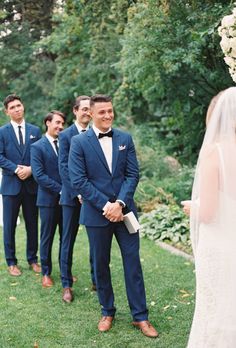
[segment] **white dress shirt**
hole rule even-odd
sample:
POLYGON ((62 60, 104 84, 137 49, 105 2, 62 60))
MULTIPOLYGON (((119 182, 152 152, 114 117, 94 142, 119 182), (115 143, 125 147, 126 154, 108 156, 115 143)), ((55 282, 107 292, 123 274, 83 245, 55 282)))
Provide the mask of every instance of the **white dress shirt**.
MULTIPOLYGON (((99 139, 98 139, 102 148, 103 152, 107 162, 109 168, 111 173, 112 173, 112 149, 113 151, 112 137, 103 137, 99 139)), ((97 137, 98 137, 99 133, 103 133, 93 125, 92 127, 97 137)), ((111 203, 108 201, 103 208, 104 212, 106 209, 111 203)), ((121 202, 125 208, 125 204, 123 201, 119 200, 117 200, 117 202, 121 202)), ((105 132, 106 133, 110 131, 111 129, 111 128, 105 132)))
MULTIPOLYGON (((112 138, 110 137, 104 137, 100 139, 98 139, 102 148, 103 152, 107 162, 110 171, 112 174, 112 149, 113 151, 112 138)), ((101 133, 102 132, 93 125, 92 127, 97 137, 98 137, 99 133, 101 133)), ((110 128, 106 133, 110 131, 112 129, 110 128)))
POLYGON ((10 122, 12 125, 17 139, 19 144, 20 144, 19 133, 19 128, 17 127, 21 126, 21 130, 23 138, 23 144, 25 144, 25 120, 23 120, 21 124, 19 124, 11 120, 10 122))
POLYGON ((78 123, 78 122, 75 121, 74 123, 77 129, 79 134, 83 131, 85 130, 86 132, 89 128, 89 124, 86 128, 82 128, 78 123))
POLYGON ((59 149, 59 143, 58 138, 54 138, 47 133, 45 135, 49 141, 56 155, 58 156, 55 145, 54 141, 57 140, 57 145, 59 149))

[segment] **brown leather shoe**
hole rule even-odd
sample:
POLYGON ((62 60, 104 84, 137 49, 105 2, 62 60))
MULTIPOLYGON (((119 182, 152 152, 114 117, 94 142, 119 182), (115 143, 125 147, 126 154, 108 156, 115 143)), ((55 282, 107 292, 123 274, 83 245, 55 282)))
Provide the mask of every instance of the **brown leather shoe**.
POLYGON ((41 266, 37 263, 33 263, 29 265, 30 269, 31 269, 36 273, 41 273, 41 266))
POLYGON ((20 270, 17 265, 12 265, 8 267, 9 274, 13 276, 21 276, 22 272, 20 270))
POLYGON ((77 282, 78 278, 74 276, 72 276, 73 282, 73 283, 77 282))
POLYGON ((53 282, 52 278, 50 276, 46 275, 45 274, 42 278, 42 286, 45 288, 52 287, 54 283, 53 282))
POLYGON ((97 291, 96 285, 94 284, 92 284, 91 289, 93 291, 97 291))
POLYGON ((64 288, 63 291, 62 300, 67 303, 71 303, 73 300, 74 299, 72 289, 70 288, 64 288))
POLYGON ((141 330, 144 335, 148 337, 155 338, 159 336, 158 332, 156 330, 151 324, 149 321, 142 321, 138 322, 134 322, 131 324, 141 330))
POLYGON ((101 332, 105 332, 110 330, 112 326, 112 322, 114 318, 115 317, 109 316, 103 316, 100 320, 98 324, 98 330, 101 332))

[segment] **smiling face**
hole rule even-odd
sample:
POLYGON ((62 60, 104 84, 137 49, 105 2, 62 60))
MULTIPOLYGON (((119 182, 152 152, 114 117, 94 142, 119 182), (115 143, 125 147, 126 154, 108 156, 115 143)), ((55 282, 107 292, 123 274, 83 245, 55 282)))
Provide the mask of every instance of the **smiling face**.
POLYGON ((24 117, 24 107, 20 100, 16 99, 7 104, 7 106, 5 110, 6 115, 8 115, 12 121, 13 121, 19 124, 21 123, 24 117))
POLYGON ((86 128, 89 123, 91 119, 90 104, 90 100, 81 100, 79 104, 79 107, 74 107, 73 112, 76 117, 76 120, 77 122, 82 128, 86 128))
POLYGON ((91 114, 94 126, 99 129, 103 133, 108 131, 112 126, 113 121, 114 117, 113 107, 111 102, 97 102, 92 106, 91 110, 91 114))
POLYGON ((46 123, 47 129, 47 133, 52 137, 56 139, 57 138, 59 133, 63 130, 65 121, 61 116, 55 113, 53 116, 52 120, 47 120, 46 123))

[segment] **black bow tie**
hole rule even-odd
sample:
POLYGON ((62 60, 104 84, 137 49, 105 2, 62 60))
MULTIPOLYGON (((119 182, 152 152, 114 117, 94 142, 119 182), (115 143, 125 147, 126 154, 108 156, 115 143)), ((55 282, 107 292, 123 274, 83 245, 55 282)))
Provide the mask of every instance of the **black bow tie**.
POLYGON ((108 131, 110 132, 104 133, 99 133, 98 138, 99 139, 100 139, 107 136, 108 137, 112 137, 113 135, 113 130, 108 131))

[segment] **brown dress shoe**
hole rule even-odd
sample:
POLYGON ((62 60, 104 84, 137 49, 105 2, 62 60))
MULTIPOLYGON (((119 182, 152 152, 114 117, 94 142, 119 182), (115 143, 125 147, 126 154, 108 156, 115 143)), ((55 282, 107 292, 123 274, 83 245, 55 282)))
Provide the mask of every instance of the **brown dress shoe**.
POLYGON ((73 283, 77 282, 78 278, 74 276, 72 276, 73 282, 73 283))
POLYGON ((71 303, 73 300, 74 299, 72 289, 70 288, 64 288, 63 291, 62 300, 67 303, 71 303))
POLYGON ((132 323, 133 325, 134 326, 141 330, 144 335, 148 337, 155 338, 159 335, 155 328, 153 327, 149 321, 141 321, 139 322, 134 322, 132 323))
POLYGON ((33 263, 29 265, 30 269, 31 269, 36 273, 41 273, 41 266, 37 263, 33 263))
POLYGON ((45 274, 42 278, 42 286, 45 288, 52 287, 54 283, 53 282, 52 278, 50 276, 46 275, 45 274))
POLYGON ((18 267, 17 265, 12 265, 8 267, 9 274, 13 276, 20 276, 22 273, 18 267))
POLYGON ((98 324, 98 330, 101 332, 105 332, 110 330, 112 326, 112 322, 114 318, 115 317, 109 316, 103 316, 100 320, 98 324))
POLYGON ((96 284, 92 284, 91 289, 93 291, 97 291, 96 284))

